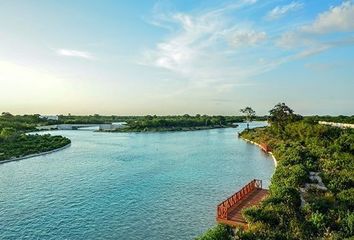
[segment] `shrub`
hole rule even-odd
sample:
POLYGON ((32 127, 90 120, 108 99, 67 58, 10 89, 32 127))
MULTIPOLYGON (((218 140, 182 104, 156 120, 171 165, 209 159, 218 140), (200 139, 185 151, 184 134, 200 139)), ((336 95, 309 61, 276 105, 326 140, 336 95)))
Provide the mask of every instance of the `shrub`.
POLYGON ((344 218, 343 225, 343 229, 346 234, 347 237, 353 237, 354 233, 354 213, 348 211, 344 218))
POLYGON ((350 189, 341 191, 337 196, 340 203, 341 204, 347 208, 351 209, 352 211, 354 208, 354 188, 352 188, 350 189))
POLYGON ((270 209, 260 208, 254 207, 253 207, 246 209, 243 213, 243 215, 247 221, 248 223, 252 223, 261 222, 270 225, 275 226, 279 224, 279 221, 276 215, 274 210, 270 209))
POLYGON ((288 167, 280 165, 277 168, 277 169, 272 178, 272 183, 271 189, 274 189, 274 184, 276 188, 278 186, 284 187, 282 186, 288 187, 297 188, 307 181, 308 177, 308 175, 305 167, 301 164, 297 164, 297 165, 290 166, 288 167))
POLYGON ((324 230, 325 226, 326 226, 325 215, 316 211, 316 212, 311 214, 309 221, 311 223, 314 228, 316 232, 320 232, 320 231, 324 230))
POLYGON ((225 225, 219 224, 213 228, 209 229, 206 233, 201 236, 196 238, 196 240, 231 240, 232 233, 232 229, 225 225))

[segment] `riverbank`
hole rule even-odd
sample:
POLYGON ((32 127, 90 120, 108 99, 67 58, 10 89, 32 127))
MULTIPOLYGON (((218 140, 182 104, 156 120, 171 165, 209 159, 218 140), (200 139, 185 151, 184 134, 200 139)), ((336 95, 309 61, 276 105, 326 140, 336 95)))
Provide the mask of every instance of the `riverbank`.
POLYGON ((213 129, 230 128, 235 128, 239 125, 235 125, 229 126, 231 125, 223 126, 218 125, 216 126, 210 126, 190 127, 160 127, 150 128, 138 129, 126 127, 113 130, 100 130, 97 132, 130 132, 134 133, 151 132, 173 132, 192 131, 209 130, 213 129))
POLYGON ((62 147, 48 151, 34 154, 30 154, 25 156, 3 160, 0 161, 0 164, 16 161, 20 161, 21 160, 30 158, 40 156, 45 155, 56 152, 63 150, 71 146, 71 143, 68 144, 62 147))
MULTIPOLYGON (((245 138, 241 136, 240 137, 240 138, 249 143, 253 144, 257 146, 263 151, 264 151, 262 146, 260 144, 245 138)), ((265 153, 270 154, 274 162, 275 167, 277 167, 278 163, 277 160, 274 155, 271 151, 265 153)))
POLYGON ((240 239, 247 234, 255 236, 260 239, 272 238, 315 239, 321 239, 330 234, 338 239, 345 239, 353 235, 351 220, 354 216, 350 211, 352 207, 351 202, 353 190, 353 167, 351 163, 353 158, 352 146, 353 129, 328 126, 300 119, 283 125, 274 124, 270 127, 252 129, 241 134, 242 138, 255 145, 267 150, 266 144, 271 147, 272 151, 277 157, 277 166, 271 180, 271 193, 268 200, 255 209, 249 209, 243 213, 251 227, 248 231, 239 235, 240 239), (252 228, 256 224, 264 227, 260 230, 252 228), (338 221, 333 225, 334 219, 338 221), (328 212, 332 213, 328 217, 328 212))

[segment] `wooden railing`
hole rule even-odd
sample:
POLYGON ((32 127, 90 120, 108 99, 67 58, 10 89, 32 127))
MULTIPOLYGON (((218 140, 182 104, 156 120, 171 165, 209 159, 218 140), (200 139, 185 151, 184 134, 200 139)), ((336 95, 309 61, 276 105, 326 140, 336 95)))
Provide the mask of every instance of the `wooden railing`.
POLYGON ((271 151, 271 149, 267 144, 263 143, 261 143, 260 146, 263 151, 267 153, 271 151))
POLYGON ((217 206, 217 218, 219 219, 223 219, 227 220, 228 211, 236 204, 240 202, 247 195, 251 192, 256 189, 262 189, 262 181, 260 180, 254 179, 245 186, 242 189, 231 196, 217 206))

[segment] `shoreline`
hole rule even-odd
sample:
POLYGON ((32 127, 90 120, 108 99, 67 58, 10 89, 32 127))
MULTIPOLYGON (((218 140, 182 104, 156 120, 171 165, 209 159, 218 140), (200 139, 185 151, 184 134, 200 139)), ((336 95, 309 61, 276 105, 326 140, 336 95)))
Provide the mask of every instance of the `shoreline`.
POLYGON ((13 158, 5 160, 0 161, 0 164, 2 164, 15 161, 19 161, 21 160, 30 158, 40 156, 45 155, 56 152, 63 150, 70 147, 71 145, 71 141, 70 143, 62 147, 48 151, 39 153, 31 154, 24 156, 16 158, 13 158))
MULTIPOLYGON (((243 137, 240 137, 240 138, 249 143, 253 144, 257 146, 264 152, 261 145, 257 143, 243 137)), ((277 160, 274 155, 270 150, 269 152, 265 152, 271 156, 274 162, 275 168, 276 168, 278 164, 277 160)))
POLYGON ((223 127, 217 126, 219 127, 198 127, 188 128, 184 127, 178 128, 154 128, 146 130, 135 130, 131 129, 123 130, 99 130, 95 132, 117 133, 154 133, 173 132, 181 132, 200 131, 205 130, 220 129, 233 128, 237 128, 234 126, 221 126, 223 127))

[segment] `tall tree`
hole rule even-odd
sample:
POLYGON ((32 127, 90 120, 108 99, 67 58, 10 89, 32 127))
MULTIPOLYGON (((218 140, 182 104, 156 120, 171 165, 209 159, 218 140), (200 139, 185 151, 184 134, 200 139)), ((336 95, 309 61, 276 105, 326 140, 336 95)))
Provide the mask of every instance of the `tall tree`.
POLYGON ((288 123, 302 119, 302 116, 295 114, 294 115, 294 111, 284 103, 278 103, 278 104, 274 106, 274 108, 269 111, 270 115, 269 118, 269 122, 277 127, 278 127, 279 130, 284 130, 285 127, 288 123))
POLYGON ((250 107, 246 107, 242 109, 239 111, 243 114, 244 114, 245 117, 247 122, 247 129, 249 129, 249 123, 252 122, 256 114, 256 112, 250 107))

